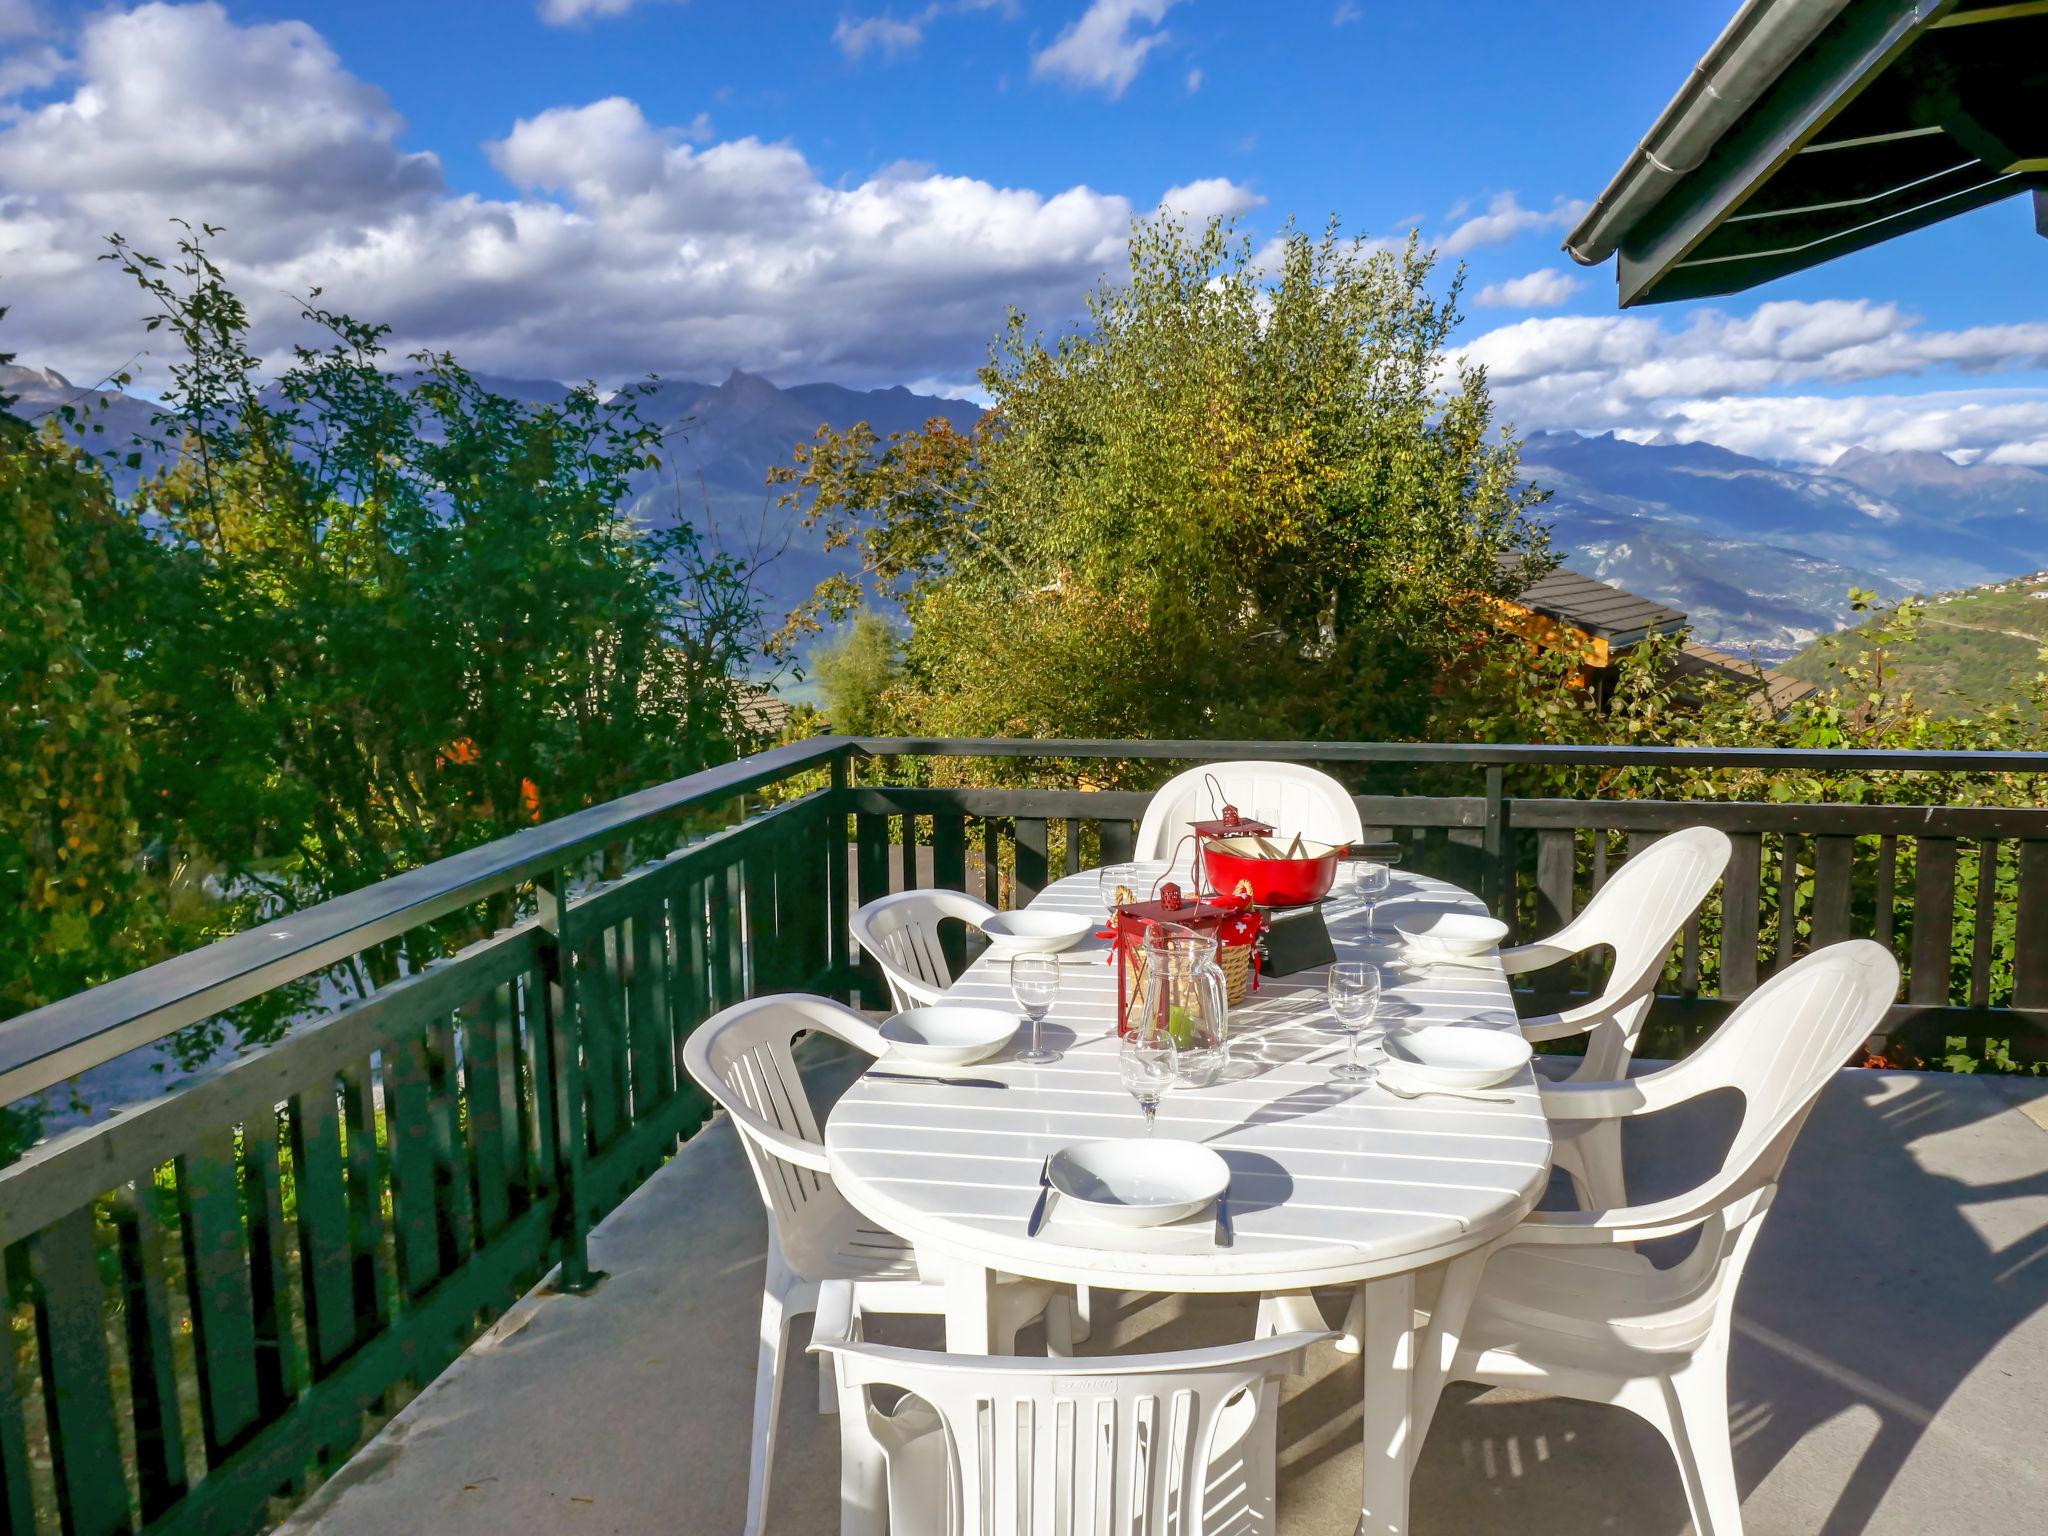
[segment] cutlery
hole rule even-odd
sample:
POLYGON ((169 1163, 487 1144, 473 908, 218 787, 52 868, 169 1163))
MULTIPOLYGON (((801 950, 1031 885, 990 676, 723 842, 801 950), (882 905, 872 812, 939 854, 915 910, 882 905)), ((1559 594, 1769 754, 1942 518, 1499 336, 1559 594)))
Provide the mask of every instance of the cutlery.
POLYGON ((1383 1073, 1378 1080, 1378 1086, 1396 1097, 1409 1100, 1431 1097, 1443 1097, 1490 1103, 1514 1103, 1513 1095, 1504 1093, 1491 1093, 1438 1087, 1416 1088, 1398 1087, 1387 1081, 1383 1073))
POLYGON ((1219 1194, 1216 1201, 1216 1216, 1219 1233, 1217 1246, 1227 1248, 1234 1245, 1234 1231, 1228 1207, 1228 1189, 1219 1194))
POLYGON ((1043 1161, 1039 1182, 1039 1193, 1027 1223, 1027 1236, 1035 1237, 1042 1227, 1051 1190, 1049 1173, 1050 1165, 1050 1154, 1043 1161))
POLYGON ((932 1083, 945 1085, 997 1089, 1005 1089, 1009 1084, 993 1079, 974 1077, 953 1077, 930 1074, 871 1069, 863 1075, 869 1079, 910 1083, 932 1083))

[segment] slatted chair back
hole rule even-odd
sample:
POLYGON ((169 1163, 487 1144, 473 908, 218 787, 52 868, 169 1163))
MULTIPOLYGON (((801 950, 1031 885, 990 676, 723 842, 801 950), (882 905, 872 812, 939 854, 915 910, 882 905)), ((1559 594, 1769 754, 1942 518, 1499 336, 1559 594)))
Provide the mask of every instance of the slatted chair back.
POLYGON ((997 909, 965 893, 933 889, 920 889, 890 894, 864 904, 853 914, 850 927, 855 943, 876 961, 888 984, 896 1008, 900 1010, 937 1003, 951 984, 952 973, 942 942, 941 923, 954 919, 976 928, 997 909))
POLYGON ((847 1211, 827 1173, 820 1129, 792 1052, 795 1039, 814 1030, 833 1035, 874 1058, 886 1048, 876 1027, 857 1012, 831 1000, 808 995, 780 994, 748 1000, 722 1011, 690 1033, 683 1055, 689 1075, 732 1117, 770 1217, 781 1255, 795 1273, 817 1279, 828 1272, 836 1229, 829 1226, 847 1211))
POLYGON ((926 1528, 969 1536, 1085 1536, 1172 1530, 1194 1536, 1227 1528, 1205 1525, 1211 1490, 1211 1458, 1227 1408, 1243 1433, 1228 1446, 1235 1478, 1264 1483, 1269 1508, 1277 1379, 1301 1371, 1307 1348, 1328 1334, 1303 1332, 1200 1350, 1084 1359, 959 1356, 862 1342, 829 1285, 820 1302, 814 1350, 833 1358, 844 1432, 873 1434, 891 1470, 890 1506, 923 1512, 926 1528), (907 1454, 903 1409, 883 1416, 868 1395, 875 1388, 895 1388, 928 1405, 938 1424, 923 1419, 927 1454, 907 1454))
POLYGON ((1301 764, 1263 761, 1222 762, 1186 771, 1162 786, 1145 808, 1134 840, 1135 859, 1163 859, 1173 856, 1191 821, 1216 819, 1225 803, 1235 806, 1242 815, 1271 823, 1283 841, 1298 833, 1306 840, 1348 845, 1363 840, 1363 828, 1355 805, 1347 789, 1331 776, 1301 764))

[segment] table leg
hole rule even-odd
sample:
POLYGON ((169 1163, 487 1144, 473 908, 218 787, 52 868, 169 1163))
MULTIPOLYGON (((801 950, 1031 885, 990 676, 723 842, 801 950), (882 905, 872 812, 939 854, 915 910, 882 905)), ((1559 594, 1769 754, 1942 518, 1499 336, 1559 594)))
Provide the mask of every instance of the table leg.
POLYGON ((1360 1536, 1407 1536, 1412 1417, 1411 1380, 1414 1365, 1413 1274, 1404 1273, 1371 1281, 1362 1286, 1364 1324, 1362 1342, 1364 1459, 1360 1536))
POLYGON ((947 1349, 951 1354, 990 1355, 998 1352, 993 1325, 994 1272, 980 1265, 957 1259, 947 1259, 945 1272, 947 1349))

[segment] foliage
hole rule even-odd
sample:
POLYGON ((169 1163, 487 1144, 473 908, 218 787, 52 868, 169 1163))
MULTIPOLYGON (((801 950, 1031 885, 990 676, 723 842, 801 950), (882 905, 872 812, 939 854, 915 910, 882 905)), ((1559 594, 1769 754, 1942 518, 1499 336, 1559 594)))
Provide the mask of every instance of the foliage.
POLYGON ((821 434, 776 476, 832 546, 857 548, 866 580, 826 582, 782 639, 861 606, 869 584, 912 618, 900 702, 913 729, 942 735, 1404 737, 1431 731, 1439 694, 1414 679, 1439 677, 1495 642, 1489 600, 1545 564, 1543 533, 1527 514, 1540 497, 1520 482, 1514 441, 1496 431, 1483 374, 1448 358, 1460 281, 1432 294, 1433 257, 1290 231, 1272 276, 1224 223, 1196 235, 1166 216, 1135 227, 1127 282, 1106 281, 1090 296, 1087 325, 1048 346, 1013 312, 980 379, 993 404, 971 437, 938 422, 880 444, 866 428, 821 434))
MULTIPOLYGON (((1894 675, 1923 700, 1934 715, 1951 718, 1974 718, 2016 703, 2029 713, 2048 642, 2048 587, 2022 579, 1911 602, 1899 610, 1901 616, 1911 611, 1911 635, 1892 637, 1888 661, 1894 675)), ((1862 626, 1867 635, 1832 635, 1817 641, 1784 666, 1787 673, 1814 681, 1824 679, 1829 659, 1847 646, 1864 645, 1872 624, 1893 624, 1892 616, 1884 615, 1862 626)))
MULTIPOLYGON (((186 231, 168 263, 113 236, 108 254, 151 301, 147 328, 176 342, 154 428, 176 460, 118 505, 92 457, 52 436, 0 445, 0 495, 8 507, 3 567, 33 580, 33 602, 8 617, 6 675, 27 679, 0 699, 9 774, 43 775, 54 798, 6 848, 31 847, 24 889, 56 903, 32 983, 10 947, 0 979, 0 1015, 150 959, 202 870, 217 898, 176 926, 179 937, 229 929, 367 884, 546 819, 730 758, 752 743, 739 709, 740 679, 760 637, 748 568, 700 545, 689 526, 649 530, 626 515, 629 476, 655 463, 663 434, 639 414, 650 383, 604 395, 586 385, 551 407, 497 398, 446 355, 418 354, 409 377, 388 371, 383 330, 306 301, 301 318, 317 334, 270 383, 250 344, 248 315, 204 246, 212 230, 186 231)), ((503 902, 454 917, 366 960, 358 985, 385 979, 512 913, 503 902)), ((308 1001, 306 988, 277 992, 232 1022, 265 1038, 308 1001)), ((181 1041, 188 1060, 220 1044, 218 1025, 181 1041)), ((96 428, 78 409, 63 424, 83 443, 96 428)))
POLYGON ((809 670, 823 688, 826 719, 836 734, 860 736, 886 734, 890 721, 888 694, 899 681, 901 642, 886 620, 870 610, 857 613, 841 633, 812 651, 809 670))

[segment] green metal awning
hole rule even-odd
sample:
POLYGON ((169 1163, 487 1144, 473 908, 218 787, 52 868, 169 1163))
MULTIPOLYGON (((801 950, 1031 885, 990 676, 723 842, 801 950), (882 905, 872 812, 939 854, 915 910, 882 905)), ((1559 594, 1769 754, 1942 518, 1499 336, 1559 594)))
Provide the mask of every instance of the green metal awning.
POLYGON ((2048 236, 2048 0, 1748 0, 1564 245, 1578 262, 1595 265, 1618 253, 1619 302, 1625 306, 1734 293, 1987 204, 2032 191, 2036 227, 2048 236))

